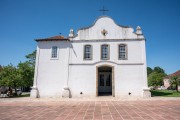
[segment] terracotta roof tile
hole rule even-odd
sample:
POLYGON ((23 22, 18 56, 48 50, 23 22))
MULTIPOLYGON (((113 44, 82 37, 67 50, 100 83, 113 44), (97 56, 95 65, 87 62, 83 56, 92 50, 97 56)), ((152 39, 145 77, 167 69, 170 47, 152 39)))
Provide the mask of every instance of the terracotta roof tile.
POLYGON ((63 37, 65 36, 54 36, 52 37, 39 39, 34 39, 37 41, 57 41, 68 40, 70 39, 63 37))
POLYGON ((174 73, 169 75, 172 76, 180 76, 180 70, 179 70, 174 73))
POLYGON ((170 78, 174 76, 180 76, 180 70, 179 70, 175 72, 171 74, 170 74, 164 78, 170 78))
POLYGON ((55 36, 51 37, 46 39, 65 39, 65 37, 63 36, 55 36))

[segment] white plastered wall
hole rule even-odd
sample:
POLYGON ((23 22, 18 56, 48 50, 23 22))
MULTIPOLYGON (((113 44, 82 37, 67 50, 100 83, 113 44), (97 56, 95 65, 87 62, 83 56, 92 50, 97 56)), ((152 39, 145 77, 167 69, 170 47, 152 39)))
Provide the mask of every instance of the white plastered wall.
POLYGON ((69 43, 66 41, 61 41, 63 42, 57 41, 53 41, 55 42, 49 41, 51 42, 38 42, 38 46, 40 50, 39 53, 39 61, 37 79, 37 85, 39 93, 39 97, 61 97, 62 95, 62 90, 65 85, 66 85, 67 77, 67 73, 68 55, 69 43), (58 58, 56 59, 52 59, 51 56, 51 50, 52 46, 56 46, 59 48, 58 51, 58 58))

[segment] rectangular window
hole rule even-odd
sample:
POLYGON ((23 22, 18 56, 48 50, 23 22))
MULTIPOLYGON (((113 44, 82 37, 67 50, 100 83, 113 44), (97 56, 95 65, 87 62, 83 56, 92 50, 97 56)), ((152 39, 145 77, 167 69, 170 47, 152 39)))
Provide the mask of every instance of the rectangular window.
POLYGON ((107 45, 102 45, 101 48, 101 59, 104 59, 102 60, 107 59, 105 60, 109 59, 109 46, 107 45))
POLYGON ((84 50, 84 58, 85 60, 89 60, 92 59, 92 46, 90 45, 85 45, 84 50))
POLYGON ((127 49, 126 45, 122 44, 120 45, 119 46, 119 59, 127 59, 127 49))
POLYGON ((57 58, 57 46, 53 46, 52 49, 51 58, 57 58))

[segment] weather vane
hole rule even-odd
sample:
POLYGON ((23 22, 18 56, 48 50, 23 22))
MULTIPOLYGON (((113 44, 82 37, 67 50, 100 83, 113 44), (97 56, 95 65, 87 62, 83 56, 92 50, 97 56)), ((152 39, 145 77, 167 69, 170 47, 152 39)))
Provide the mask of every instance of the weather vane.
POLYGON ((109 10, 104 8, 104 5, 103 8, 98 11, 101 11, 104 16, 105 12, 109 11, 109 10))

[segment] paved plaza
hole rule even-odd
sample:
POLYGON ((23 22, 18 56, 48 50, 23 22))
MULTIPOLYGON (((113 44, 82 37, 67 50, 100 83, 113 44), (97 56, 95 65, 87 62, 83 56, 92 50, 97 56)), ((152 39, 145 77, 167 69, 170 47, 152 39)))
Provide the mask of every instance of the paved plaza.
POLYGON ((41 99, 19 98, 15 99, 11 98, 0 98, 0 120, 180 120, 180 99, 161 99, 139 100, 124 100, 108 99, 104 98, 102 99, 88 100, 68 99, 64 100, 52 99, 41 99))

